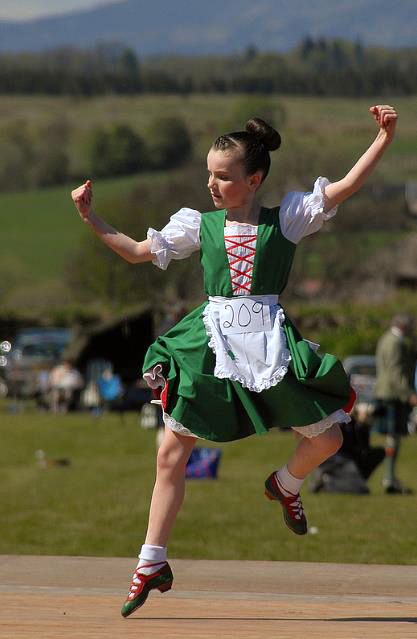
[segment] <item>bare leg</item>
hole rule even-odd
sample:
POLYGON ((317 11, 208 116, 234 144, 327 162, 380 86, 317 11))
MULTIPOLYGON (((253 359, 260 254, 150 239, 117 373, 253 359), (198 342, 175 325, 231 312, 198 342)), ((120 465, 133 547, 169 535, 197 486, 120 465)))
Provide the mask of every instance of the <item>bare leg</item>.
POLYGON ((185 468, 195 443, 196 439, 192 437, 188 437, 177 434, 167 427, 157 455, 157 474, 153 492, 150 510, 148 528, 145 543, 160 546, 166 546, 178 512, 183 502, 185 491, 185 468))
POLYGON ((338 451, 343 442, 343 436, 338 424, 334 424, 331 428, 327 430, 322 434, 312 438, 302 437, 293 455, 287 464, 288 471, 295 477, 299 479, 303 479, 317 467, 327 459, 338 451))

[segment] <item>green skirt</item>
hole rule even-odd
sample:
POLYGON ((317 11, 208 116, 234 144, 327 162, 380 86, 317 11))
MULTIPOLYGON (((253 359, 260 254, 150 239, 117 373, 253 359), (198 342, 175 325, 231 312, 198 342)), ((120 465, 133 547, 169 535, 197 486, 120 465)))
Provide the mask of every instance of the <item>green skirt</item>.
POLYGON ((202 316, 208 302, 204 302, 151 345, 145 357, 143 371, 148 371, 156 365, 161 363, 167 384, 163 397, 164 411, 198 437, 218 442, 236 440, 256 433, 263 434, 273 427, 287 428, 304 426, 320 421, 340 409, 350 410, 348 404, 352 396, 348 379, 340 361, 331 354, 320 355, 312 350, 286 316, 284 327, 291 359, 288 371, 282 381, 267 390, 257 393, 244 388, 237 382, 215 377, 213 373, 215 366, 215 355, 208 345, 208 339, 202 316))

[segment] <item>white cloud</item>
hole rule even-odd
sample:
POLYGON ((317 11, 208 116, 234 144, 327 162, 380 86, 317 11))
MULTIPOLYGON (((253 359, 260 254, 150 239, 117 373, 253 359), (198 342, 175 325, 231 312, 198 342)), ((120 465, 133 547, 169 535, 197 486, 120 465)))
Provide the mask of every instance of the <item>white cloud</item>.
POLYGON ((20 20, 47 16, 66 13, 76 10, 89 8, 100 5, 108 4, 112 1, 115 2, 119 0, 19 0, 17 3, 16 0, 1 0, 0 9, 0 19, 7 20, 20 20))

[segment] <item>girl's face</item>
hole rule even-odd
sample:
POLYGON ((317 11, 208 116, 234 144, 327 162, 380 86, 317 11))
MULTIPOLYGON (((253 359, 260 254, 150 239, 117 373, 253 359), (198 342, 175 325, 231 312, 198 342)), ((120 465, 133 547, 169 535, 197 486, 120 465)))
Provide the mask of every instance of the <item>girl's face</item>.
POLYGON ((209 152, 207 157, 208 177, 208 188, 212 197, 215 207, 221 209, 228 209, 239 208, 248 204, 253 198, 255 192, 261 182, 262 174, 258 172, 251 176, 246 175, 242 161, 240 160, 238 152, 216 150, 212 148, 209 152))

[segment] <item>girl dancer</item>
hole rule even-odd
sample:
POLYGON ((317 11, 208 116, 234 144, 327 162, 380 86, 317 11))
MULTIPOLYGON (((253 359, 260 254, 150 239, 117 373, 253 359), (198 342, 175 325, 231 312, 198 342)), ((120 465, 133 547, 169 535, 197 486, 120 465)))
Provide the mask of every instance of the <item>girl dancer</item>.
POLYGON ((159 394, 164 414, 165 434, 157 455, 157 471, 146 537, 122 613, 125 617, 144 604, 151 589, 169 590, 174 579, 167 558, 167 542, 184 496, 186 464, 197 438, 219 441, 229 441, 264 432, 274 426, 291 428, 299 433, 299 442, 287 464, 270 474, 265 483, 266 496, 282 505, 285 523, 295 534, 307 533, 307 523, 299 493, 305 477, 338 449, 343 441, 339 424, 349 421, 352 394, 341 364, 332 354, 319 355, 312 344, 302 338, 280 305, 280 296, 286 285, 297 245, 302 238, 319 230, 336 212, 337 206, 357 191, 372 171, 393 138, 397 117, 396 111, 386 104, 369 108, 378 126, 377 137, 344 178, 333 183, 322 177, 318 178, 311 193, 292 192, 285 196, 279 206, 269 209, 258 205, 257 192, 269 172, 271 151, 279 148, 281 139, 279 133, 259 118, 248 121, 245 130, 222 135, 216 139, 208 153, 208 187, 216 210, 205 214, 185 207, 175 213, 161 232, 149 228, 147 240, 138 242, 112 228, 92 210, 92 185, 89 180, 71 193, 81 217, 105 244, 131 263, 151 261, 164 270, 172 259, 183 259, 199 249, 208 299, 150 346, 144 364, 144 376, 150 387, 159 394))

